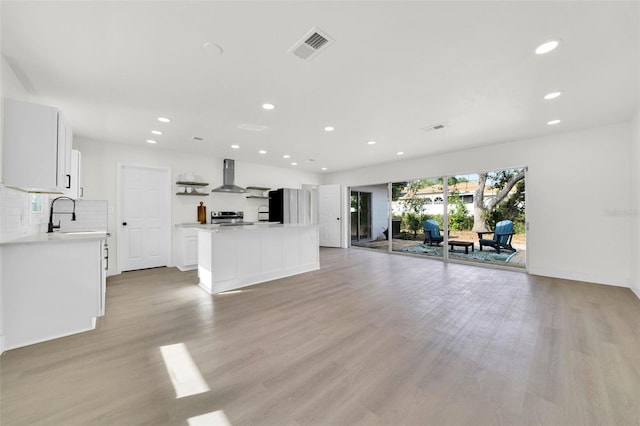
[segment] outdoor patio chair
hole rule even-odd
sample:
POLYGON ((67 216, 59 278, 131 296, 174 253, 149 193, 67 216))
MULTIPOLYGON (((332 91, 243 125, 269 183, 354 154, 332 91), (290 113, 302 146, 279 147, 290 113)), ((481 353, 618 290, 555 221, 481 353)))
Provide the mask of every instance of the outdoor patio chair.
POLYGON ((427 244, 431 246, 438 245, 443 242, 444 239, 442 235, 437 221, 428 219, 424 221, 423 227, 425 236, 424 244, 427 244))
POLYGON ((496 224, 494 231, 478 232, 479 246, 481 252, 484 246, 492 246, 498 254, 502 249, 513 251, 517 251, 511 245, 512 238, 515 233, 513 231, 513 222, 509 220, 503 220, 496 224), (483 234, 493 233, 493 239, 487 239, 483 238, 483 234))

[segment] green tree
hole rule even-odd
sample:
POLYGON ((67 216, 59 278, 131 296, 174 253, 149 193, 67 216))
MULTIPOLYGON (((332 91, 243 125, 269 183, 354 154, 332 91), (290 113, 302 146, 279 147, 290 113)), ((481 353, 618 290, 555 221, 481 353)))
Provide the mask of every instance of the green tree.
POLYGON ((454 230, 470 230, 473 224, 473 217, 469 215, 467 208, 459 194, 450 195, 448 203, 451 207, 449 210, 449 229, 454 230))
POLYGON ((494 229, 497 222, 507 219, 514 221, 514 231, 517 233, 521 233, 525 231, 525 184, 524 180, 520 180, 516 185, 516 190, 509 195, 504 201, 499 204, 492 210, 486 212, 485 219, 486 224, 492 229, 494 229))
POLYGON ((407 182, 394 182, 396 183, 392 183, 392 201, 398 201, 404 194, 404 190, 407 184, 407 182))
POLYGON ((487 231, 487 224, 485 221, 490 213, 507 197, 513 188, 518 182, 523 181, 523 185, 522 190, 524 195, 524 181, 525 173, 524 169, 511 169, 490 173, 480 173, 474 197, 474 221, 473 230, 478 232, 487 231), (498 193, 485 206, 484 197, 485 190, 488 180, 490 184, 490 188, 498 189, 498 193))
POLYGON ((426 219, 425 215, 412 212, 406 212, 402 219, 405 228, 410 230, 413 234, 413 239, 416 239, 418 232, 423 228, 423 224, 426 219))

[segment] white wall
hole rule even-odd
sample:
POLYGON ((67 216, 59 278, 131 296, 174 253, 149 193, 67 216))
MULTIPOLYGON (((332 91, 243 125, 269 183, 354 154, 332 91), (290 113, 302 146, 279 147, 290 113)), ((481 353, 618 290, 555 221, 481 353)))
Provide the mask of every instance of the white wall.
POLYGON ((384 235, 383 233, 388 227, 388 191, 387 184, 381 184, 383 185, 351 187, 350 190, 371 193, 371 197, 372 237, 374 240, 380 238, 384 239, 384 235))
POLYGON ((640 108, 634 116, 631 122, 631 153, 630 157, 631 177, 632 186, 630 194, 632 203, 630 212, 631 226, 630 238, 631 268, 631 280, 630 287, 640 299, 640 199, 640 108))
POLYGON ((533 274, 629 287, 631 281, 630 230, 633 226, 633 218, 619 214, 630 209, 631 174, 629 158, 630 150, 630 123, 626 122, 598 128, 494 145, 435 156, 396 162, 350 171, 326 175, 323 183, 339 183, 351 186, 398 181, 443 175, 452 175, 524 166, 529 166, 527 186, 527 211, 530 228, 527 238, 529 272, 533 274), (591 200, 593 209, 584 209, 584 203, 591 200))
MULTIPOLYGON (((118 226, 116 216, 118 204, 116 183, 117 163, 123 163, 170 168, 172 173, 172 182, 176 182, 178 176, 187 172, 193 172, 209 183, 207 190, 208 196, 175 196, 177 185, 173 184, 171 213, 173 224, 197 222, 197 207, 202 200, 207 208, 207 216, 211 211, 222 210, 241 210, 245 212, 245 220, 256 221, 258 217, 258 206, 268 204, 268 200, 247 199, 245 194, 210 193, 212 189, 222 184, 223 168, 223 159, 212 156, 197 155, 163 149, 156 145, 137 146, 122 144, 115 144, 76 138, 73 147, 82 153, 83 181, 85 199, 109 200, 109 229, 115 241, 110 241, 111 259, 117 259, 117 239, 118 226)), ((302 184, 318 185, 320 177, 316 174, 235 161, 235 184, 244 187, 248 186, 301 188, 302 184)), ((172 266, 177 259, 178 246, 174 231, 172 254, 172 266)))

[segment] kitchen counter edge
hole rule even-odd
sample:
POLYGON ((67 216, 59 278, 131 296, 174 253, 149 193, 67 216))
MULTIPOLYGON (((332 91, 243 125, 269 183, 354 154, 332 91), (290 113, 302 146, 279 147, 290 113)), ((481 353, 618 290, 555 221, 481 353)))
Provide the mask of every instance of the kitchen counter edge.
POLYGON ((212 232, 246 231, 280 228, 294 228, 318 226, 317 224, 292 224, 270 223, 255 223, 251 225, 221 226, 218 224, 176 224, 175 227, 194 228, 205 231, 212 232))
POLYGON ((17 244, 49 243, 56 242, 69 242, 93 240, 105 240, 110 234, 105 231, 103 232, 71 233, 58 232, 50 233, 40 233, 18 238, 0 242, 0 246, 5 246, 17 244))

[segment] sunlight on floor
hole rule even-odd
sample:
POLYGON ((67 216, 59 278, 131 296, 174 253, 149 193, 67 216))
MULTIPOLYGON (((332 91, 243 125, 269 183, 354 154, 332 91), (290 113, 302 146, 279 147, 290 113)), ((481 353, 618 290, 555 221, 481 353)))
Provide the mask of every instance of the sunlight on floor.
POLYGON ((232 426, 228 419, 222 410, 218 410, 213 412, 208 413, 198 416, 192 417, 187 420, 189 426, 232 426))
POLYGON ((222 292, 216 294, 219 295, 227 295, 241 293, 245 291, 243 290, 229 290, 222 292))
POLYGON ((201 374, 191 357, 183 342, 178 344, 161 346, 160 350, 163 358, 170 378, 173 384, 176 394, 176 399, 201 393, 208 392, 210 389, 201 374))

